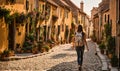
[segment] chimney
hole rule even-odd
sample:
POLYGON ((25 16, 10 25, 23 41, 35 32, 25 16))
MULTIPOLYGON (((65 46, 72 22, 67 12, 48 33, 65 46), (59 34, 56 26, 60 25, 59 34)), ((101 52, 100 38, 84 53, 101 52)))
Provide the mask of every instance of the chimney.
POLYGON ((84 4, 82 0, 80 3, 80 8, 83 13, 84 9, 83 11, 84 8, 84 4))

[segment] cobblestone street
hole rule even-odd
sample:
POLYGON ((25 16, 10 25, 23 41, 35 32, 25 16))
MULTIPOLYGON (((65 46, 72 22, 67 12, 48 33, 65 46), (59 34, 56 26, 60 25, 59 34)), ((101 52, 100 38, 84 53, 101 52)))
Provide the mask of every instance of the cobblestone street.
MULTIPOLYGON (((0 71, 7 70, 11 71, 16 70, 20 70, 25 71, 23 70, 38 71, 78 71, 76 59, 77 59, 75 50, 71 49, 71 45, 69 44, 64 44, 66 45, 61 45, 56 47, 53 49, 52 50, 54 51, 49 54, 47 54, 45 55, 32 58, 25 59, 13 61, 4 62, 0 62, 0 71)), ((94 48, 95 46, 93 42, 89 41, 88 40, 88 45, 90 50, 89 51, 84 53, 83 71, 101 71, 101 63, 99 57, 95 55, 95 48, 94 48)))

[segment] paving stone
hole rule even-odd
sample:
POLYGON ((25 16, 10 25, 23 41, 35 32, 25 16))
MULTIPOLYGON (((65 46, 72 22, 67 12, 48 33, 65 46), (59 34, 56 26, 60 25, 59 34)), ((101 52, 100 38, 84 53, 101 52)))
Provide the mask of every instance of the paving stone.
MULTIPOLYGON (((14 61, 0 62, 0 71, 6 70, 10 71, 9 70, 13 71, 17 70, 21 70, 24 71, 24 70, 28 71, 26 70, 31 71, 29 70, 34 71, 78 71, 77 62, 76 51, 71 49, 71 46, 73 45, 69 44, 64 44, 66 45, 61 45, 56 47, 53 49, 51 50, 54 51, 50 53, 45 55, 35 57, 26 59, 16 60, 14 61)), ((84 57, 82 70, 85 71, 101 71, 101 63, 99 57, 95 55, 95 51, 96 52, 94 47, 95 47, 94 43, 90 41, 88 41, 88 43, 90 51, 84 53, 84 57)))

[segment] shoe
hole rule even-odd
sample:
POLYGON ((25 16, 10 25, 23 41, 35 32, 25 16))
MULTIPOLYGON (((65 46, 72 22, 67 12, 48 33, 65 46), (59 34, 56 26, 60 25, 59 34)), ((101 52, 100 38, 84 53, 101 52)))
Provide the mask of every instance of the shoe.
POLYGON ((97 53, 94 54, 97 55, 97 53))
POLYGON ((81 71, 81 65, 79 68, 79 71, 81 71))

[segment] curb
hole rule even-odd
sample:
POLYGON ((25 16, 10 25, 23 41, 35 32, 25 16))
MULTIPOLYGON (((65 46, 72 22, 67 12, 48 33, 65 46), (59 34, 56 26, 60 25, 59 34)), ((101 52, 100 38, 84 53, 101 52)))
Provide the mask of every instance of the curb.
POLYGON ((102 71, 118 71, 118 69, 114 67, 111 66, 110 61, 106 55, 101 54, 99 47, 98 49, 99 45, 98 47, 97 43, 95 43, 96 49, 97 54, 100 59, 102 63, 102 71))
MULTIPOLYGON (((23 56, 24 57, 20 56, 15 56, 7 57, 3 59, 0 59, 0 61, 11 61, 18 60, 31 58, 39 56, 44 56, 42 55, 51 54, 49 53, 53 52, 58 48, 60 48, 58 47, 62 45, 57 45, 55 46, 47 52, 40 53, 34 54, 30 53, 33 55, 23 56)), ((29 54, 29 53, 28 52, 28 54, 29 54)))
POLYGON ((99 47, 98 49, 99 45, 98 47, 97 43, 95 43, 96 49, 97 54, 101 61, 102 65, 102 71, 109 71, 110 70, 109 67, 108 62, 106 58, 103 54, 101 54, 99 47))
MULTIPOLYGON (((54 50, 52 48, 50 51, 41 53, 31 55, 25 56, 21 57, 23 56, 14 56, 3 58, 5 59, 0 59, 0 61, 11 61, 18 60, 31 58, 44 55, 49 54, 52 52, 54 52, 54 50)), ((28 52, 28 54, 29 54, 29 53, 28 52)), ((32 53, 31 52, 31 54, 32 54, 32 53)), ((21 55, 22 55, 22 54, 21 53, 21 55)))

